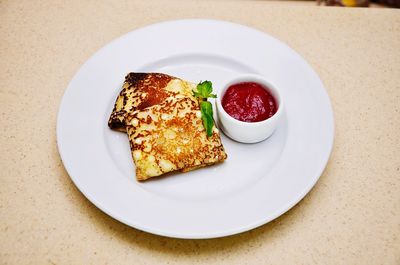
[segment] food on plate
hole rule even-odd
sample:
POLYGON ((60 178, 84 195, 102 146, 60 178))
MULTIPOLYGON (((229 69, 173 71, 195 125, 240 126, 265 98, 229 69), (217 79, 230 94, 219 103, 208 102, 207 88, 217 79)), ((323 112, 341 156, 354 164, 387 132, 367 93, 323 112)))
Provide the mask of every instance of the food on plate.
POLYGON ((126 131, 125 118, 128 113, 158 104, 162 103, 167 97, 175 96, 179 94, 186 96, 190 96, 192 93, 192 84, 166 74, 158 73, 129 73, 126 77, 121 91, 115 102, 114 108, 110 116, 108 123, 109 127, 116 130, 126 131))
POLYGON ((245 74, 236 77, 228 81, 222 88, 216 101, 218 119, 221 130, 229 137, 236 141, 244 143, 256 143, 264 140, 272 135, 280 122, 282 118, 283 108, 282 96, 276 86, 275 86, 262 76, 253 74, 245 74))
POLYGON ((200 107, 198 101, 192 97, 175 98, 171 97, 163 103, 138 111, 128 116, 127 131, 136 168, 136 175, 137 179, 142 180, 177 170, 188 171, 192 169, 205 166, 223 161, 226 157, 220 138, 219 132, 214 125, 211 136, 207 136, 201 117, 200 107))
POLYGON ((265 120, 273 116, 277 111, 278 107, 275 99, 262 84, 254 82, 239 82, 241 83, 234 84, 228 87, 222 98, 222 106, 229 115, 238 120, 246 122, 257 122, 265 120))
POLYGON ((129 140, 133 159, 136 166, 136 179, 143 180, 178 170, 184 172, 224 161, 227 157, 222 144, 219 131, 214 125, 211 102, 207 101, 207 97, 216 97, 212 92, 211 82, 206 81, 196 85, 178 78, 158 73, 141 74, 131 73, 126 77, 123 89, 118 97, 109 121, 110 128, 127 132, 129 140))

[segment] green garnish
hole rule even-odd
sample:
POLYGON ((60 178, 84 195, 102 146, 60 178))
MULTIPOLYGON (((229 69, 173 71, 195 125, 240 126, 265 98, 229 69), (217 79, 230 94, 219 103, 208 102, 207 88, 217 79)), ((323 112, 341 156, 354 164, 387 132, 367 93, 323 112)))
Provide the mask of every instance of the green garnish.
POLYGON ((200 82, 197 86, 197 91, 193 91, 194 96, 200 98, 200 105, 201 115, 206 132, 208 137, 212 136, 212 129, 214 124, 213 115, 213 111, 212 104, 206 100, 208 99, 206 98, 214 98, 218 97, 216 95, 211 93, 212 91, 212 82, 210 81, 202 81, 204 82, 200 82))
POLYGON ((203 122, 204 128, 205 126, 206 132, 208 137, 212 135, 212 129, 214 124, 213 117, 213 111, 211 103, 207 101, 202 101, 200 104, 201 114, 203 122))
POLYGON ((214 98, 218 97, 214 94, 211 94, 213 88, 212 87, 212 82, 210 81, 202 81, 204 82, 200 82, 197 86, 197 92, 195 91, 193 91, 195 96, 206 100, 208 98, 214 98))

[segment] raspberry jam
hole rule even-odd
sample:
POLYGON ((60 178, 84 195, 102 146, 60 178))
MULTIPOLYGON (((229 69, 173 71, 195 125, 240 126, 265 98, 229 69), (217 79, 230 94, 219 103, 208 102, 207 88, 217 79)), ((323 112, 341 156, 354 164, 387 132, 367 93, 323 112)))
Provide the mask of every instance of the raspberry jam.
POLYGON ((268 91, 265 86, 255 82, 242 82, 229 86, 222 98, 222 105, 224 109, 229 115, 238 120, 246 122, 257 122, 265 120, 273 116, 276 112, 278 107, 275 99, 268 91))

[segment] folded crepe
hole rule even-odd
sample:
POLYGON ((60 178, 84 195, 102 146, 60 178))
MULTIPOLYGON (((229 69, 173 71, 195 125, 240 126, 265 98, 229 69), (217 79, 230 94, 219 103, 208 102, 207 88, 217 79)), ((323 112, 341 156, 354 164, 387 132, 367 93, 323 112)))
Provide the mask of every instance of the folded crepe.
POLYGON ((175 96, 179 94, 190 96, 194 87, 189 83, 172 76, 160 73, 129 73, 126 77, 121 91, 115 102, 114 108, 109 118, 108 125, 111 129, 117 130, 125 132, 126 128, 125 119, 128 114, 134 111, 143 109, 164 102, 167 97, 175 96))
POLYGON ((139 73, 130 73, 126 77, 123 89, 117 99, 108 123, 110 128, 126 132, 129 139, 132 155, 136 168, 136 179, 143 180, 178 170, 185 172, 224 161, 227 157, 221 141, 219 131, 214 125, 211 136, 207 136, 202 120, 198 99, 192 95, 192 90, 196 89, 196 85, 178 78, 158 73, 143 74, 139 73))

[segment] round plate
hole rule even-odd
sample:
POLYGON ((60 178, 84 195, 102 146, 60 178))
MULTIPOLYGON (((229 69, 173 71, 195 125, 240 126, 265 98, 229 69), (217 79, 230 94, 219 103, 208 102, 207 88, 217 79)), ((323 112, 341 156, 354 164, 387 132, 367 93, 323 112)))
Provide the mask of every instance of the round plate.
POLYGON ((329 98, 320 79, 304 59, 286 45, 264 33, 248 27, 227 22, 211 20, 178 20, 151 25, 131 32, 115 40, 100 50, 83 65, 70 83, 63 97, 58 116, 57 127, 58 148, 65 167, 76 186, 95 205, 113 218, 138 229, 161 235, 182 238, 210 238, 231 235, 257 227, 270 221, 287 211, 304 197, 317 181, 327 163, 332 147, 334 131, 333 116, 329 98), (215 91, 219 89, 225 81, 243 73, 254 73, 263 75, 280 89, 285 103, 285 114, 275 133, 268 140, 255 144, 241 144, 221 135, 228 157, 224 163, 186 173, 178 173, 140 183, 136 179, 127 136, 123 133, 110 130, 106 124, 127 72, 162 72, 197 83, 201 80, 212 80, 215 91))

